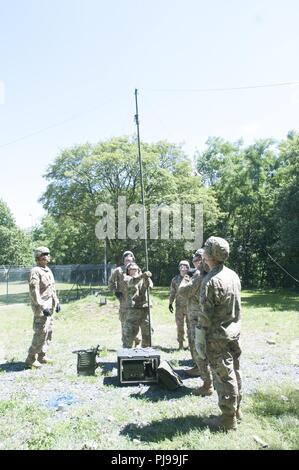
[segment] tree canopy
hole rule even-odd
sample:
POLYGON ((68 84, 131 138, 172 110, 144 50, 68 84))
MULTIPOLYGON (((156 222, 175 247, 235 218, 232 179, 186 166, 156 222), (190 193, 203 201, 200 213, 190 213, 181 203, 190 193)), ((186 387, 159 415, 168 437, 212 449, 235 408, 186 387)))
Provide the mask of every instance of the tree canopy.
POLYGON ((32 246, 30 237, 22 230, 17 227, 11 212, 6 203, 0 199, 0 265, 5 265, 9 266, 16 265, 32 265, 32 246))
MULTIPOLYGON (((195 154, 197 173, 193 168, 190 160, 180 146, 166 141, 141 144, 146 207, 149 212, 151 205, 203 204, 203 240, 212 235, 222 236, 229 241, 231 248, 229 265, 239 273, 244 286, 252 287, 297 285, 292 276, 298 279, 299 253, 299 135, 295 132, 290 132, 285 140, 278 142, 271 139, 258 140, 251 145, 245 146, 242 140, 230 142, 218 137, 209 137, 205 150, 195 154), (273 262, 273 258, 289 272, 289 276, 273 262)), ((45 176, 48 186, 41 200, 48 214, 34 232, 34 240, 49 245, 56 263, 99 263, 104 261, 104 241, 96 238, 95 229, 100 216, 96 212, 99 204, 107 203, 115 208, 115 227, 123 215, 118 210, 119 197, 125 197, 127 206, 140 203, 140 171, 137 156, 137 144, 135 138, 123 136, 93 144, 79 145, 63 150, 49 167, 45 176)), ((184 239, 173 239, 149 239, 150 266, 158 283, 167 283, 176 270, 178 261, 183 258, 190 258, 192 253, 185 248, 184 239)), ((115 237, 107 237, 107 260, 118 264, 125 249, 133 250, 138 261, 144 268, 144 255, 143 240, 119 238, 116 227, 115 237)), ((125 218, 127 225, 132 219, 132 213, 126 212, 125 218)), ((194 214, 192 214, 192 223, 194 228, 194 214)))

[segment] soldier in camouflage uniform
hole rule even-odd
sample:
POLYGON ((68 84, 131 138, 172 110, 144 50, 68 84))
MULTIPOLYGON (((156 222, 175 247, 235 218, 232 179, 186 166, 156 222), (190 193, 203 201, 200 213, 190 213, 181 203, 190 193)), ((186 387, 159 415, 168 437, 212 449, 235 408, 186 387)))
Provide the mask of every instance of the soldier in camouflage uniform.
POLYGON ((185 371, 186 374, 192 377, 196 377, 200 376, 203 380, 203 385, 192 393, 202 396, 207 396, 212 395, 213 391, 212 373, 209 365, 207 359, 200 358, 195 347, 195 329, 198 323, 199 312, 200 308, 200 290, 203 279, 209 270, 209 268, 202 262, 203 248, 196 251, 193 257, 192 262, 195 268, 195 271, 192 276, 186 275, 179 286, 179 293, 186 299, 187 305, 187 314, 189 319, 190 329, 190 349, 192 358, 195 364, 193 368, 185 371))
POLYGON ((126 292, 125 297, 127 302, 128 308, 123 330, 124 332, 123 348, 131 348, 135 337, 140 327, 141 330, 142 338, 142 347, 145 348, 150 346, 150 337, 148 311, 148 301, 147 290, 152 288, 153 286, 151 279, 152 274, 148 271, 142 273, 140 269, 136 263, 132 262, 127 267, 127 274, 124 278, 124 282, 126 286, 126 292))
POLYGON ((50 253, 48 247, 38 247, 34 253, 37 264, 30 272, 29 285, 31 305, 34 315, 33 326, 34 334, 25 363, 28 368, 40 368, 43 364, 52 363, 51 359, 45 356, 52 339, 53 317, 52 317, 54 310, 59 313, 60 309, 59 301, 56 294, 55 283, 52 272, 48 266, 50 259, 50 253))
POLYGON ((209 237, 204 246, 204 259, 210 269, 209 273, 205 276, 202 283, 200 300, 201 304, 201 310, 199 316, 199 335, 196 339, 196 347, 199 343, 198 353, 206 355, 212 370, 214 385, 218 395, 218 403, 223 415, 214 422, 210 420, 209 425, 223 430, 237 429, 237 420, 241 419, 240 405, 241 399, 241 377, 239 360, 241 355, 240 340, 240 328, 241 324, 240 317, 241 310, 240 299, 241 286, 239 277, 236 273, 224 265, 224 261, 229 257, 229 246, 227 241, 219 237, 209 237))
POLYGON ((173 278, 171 282, 170 288, 169 303, 169 311, 173 314, 173 307, 172 305, 175 299, 175 317, 177 328, 177 340, 179 344, 179 349, 183 349, 184 345, 184 326, 185 320, 187 327, 187 333, 189 345, 190 347, 190 330, 189 319, 187 315, 187 303, 185 297, 180 294, 179 288, 182 281, 184 277, 187 273, 190 268, 189 261, 182 260, 179 264, 179 269, 180 273, 173 278))
MULTIPOLYGON (((132 262, 135 261, 135 257, 131 251, 125 251, 123 254, 123 265, 116 268, 112 273, 110 277, 108 282, 108 286, 110 291, 115 293, 115 295, 119 301, 119 317, 121 324, 121 328, 122 344, 124 341, 124 333, 123 333, 125 321, 128 309, 127 301, 125 297, 126 291, 126 286, 124 282, 124 277, 126 274, 127 265, 132 262)), ((138 331, 137 330, 136 337, 134 340, 135 346, 140 345, 140 340, 137 335, 138 331)))

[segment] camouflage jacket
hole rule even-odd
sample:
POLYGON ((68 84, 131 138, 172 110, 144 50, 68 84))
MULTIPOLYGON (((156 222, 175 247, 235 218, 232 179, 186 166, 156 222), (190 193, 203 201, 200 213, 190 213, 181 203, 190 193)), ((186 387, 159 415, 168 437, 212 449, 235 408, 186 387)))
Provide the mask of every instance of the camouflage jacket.
POLYGON ((240 334, 240 330, 241 322, 240 318, 241 312, 241 286, 239 276, 233 271, 222 264, 212 269, 203 279, 200 294, 200 299, 201 307, 199 315, 199 322, 203 327, 207 328, 208 338, 219 339, 228 339, 232 340, 238 338, 240 334))
POLYGON ((113 270, 110 277, 108 281, 108 286, 110 291, 115 293, 116 292, 123 292, 121 291, 125 288, 124 286, 123 279, 126 272, 126 268, 124 265, 118 267, 113 270))
MULTIPOLYGON (((124 278, 124 282, 126 285, 127 291, 125 296, 128 308, 148 308, 148 287, 150 290, 153 286, 153 282, 150 278, 145 280, 139 276, 134 278, 125 274, 124 278)), ((150 307, 152 306, 150 303, 150 307)))
POLYGON ((126 276, 126 266, 122 265, 113 270, 110 277, 108 281, 108 287, 110 291, 114 293, 119 291, 122 295, 119 299, 120 305, 120 309, 122 310, 126 310, 127 306, 127 287, 124 281, 124 277, 126 276))
POLYGON ((200 290, 203 278, 203 276, 199 270, 197 270, 192 277, 186 276, 182 279, 178 289, 179 295, 186 299, 188 312, 193 313, 198 313, 200 308, 200 290))
POLYGON ((29 287, 31 303, 32 307, 34 311, 36 316, 43 316, 42 311, 47 308, 52 309, 56 306, 59 302, 56 292, 55 283, 54 279, 53 274, 49 267, 37 266, 31 269, 29 280, 29 287))
POLYGON ((181 274, 178 274, 172 279, 170 287, 169 302, 169 304, 172 304, 175 299, 175 303, 177 309, 181 307, 186 308, 187 304, 186 296, 182 294, 179 288, 184 278, 179 275, 181 274))

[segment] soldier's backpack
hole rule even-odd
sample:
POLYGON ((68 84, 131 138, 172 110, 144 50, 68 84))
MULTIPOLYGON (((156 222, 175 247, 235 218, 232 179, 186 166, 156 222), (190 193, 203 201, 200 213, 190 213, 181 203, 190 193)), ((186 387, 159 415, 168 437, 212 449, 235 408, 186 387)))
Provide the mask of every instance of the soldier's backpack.
POLYGON ((158 383, 169 390, 175 390, 183 385, 183 383, 180 377, 179 376, 168 362, 164 360, 160 364, 157 369, 158 381, 158 383))

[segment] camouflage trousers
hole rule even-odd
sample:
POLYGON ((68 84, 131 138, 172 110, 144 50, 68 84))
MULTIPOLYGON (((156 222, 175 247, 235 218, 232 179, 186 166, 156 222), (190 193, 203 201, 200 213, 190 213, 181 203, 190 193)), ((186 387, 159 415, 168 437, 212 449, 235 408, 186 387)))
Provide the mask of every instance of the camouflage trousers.
POLYGON ((39 317, 35 316, 33 322, 33 327, 34 333, 31 345, 28 351, 28 356, 33 357, 37 355, 45 355, 52 340, 53 318, 50 316, 46 317, 46 316, 39 317))
POLYGON ((178 307, 176 306, 175 314, 175 318, 177 329, 177 340, 180 344, 184 341, 185 337, 185 323, 186 321, 187 332, 187 336, 189 345, 190 347, 190 330, 189 319, 187 315, 187 311, 186 307, 178 307))
POLYGON ((198 313, 196 312, 188 311, 189 324, 190 328, 190 350, 192 358, 194 362, 199 369, 200 377, 206 382, 212 383, 212 372, 207 359, 205 361, 199 357, 195 347, 195 329, 198 324, 198 313))
MULTIPOLYGON (((119 317, 121 324, 121 336, 122 344, 124 344, 124 336, 125 324, 128 312, 128 308, 120 308, 119 313, 119 317)), ((134 342, 137 338, 137 342, 141 342, 140 341, 138 337, 139 328, 138 326, 138 330, 134 339, 134 342)))
POLYGON ((133 346, 133 342, 137 335, 140 327, 142 338, 142 347, 150 347, 150 334, 149 329, 148 310, 146 309, 130 308, 127 312, 126 318, 124 322, 123 331, 123 348, 130 348, 133 346))
POLYGON ((216 340, 207 338, 207 357, 212 370, 214 385, 218 395, 218 403, 223 415, 233 416, 237 410, 239 408, 242 396, 242 383, 239 360, 241 353, 240 343, 239 340, 216 340))

